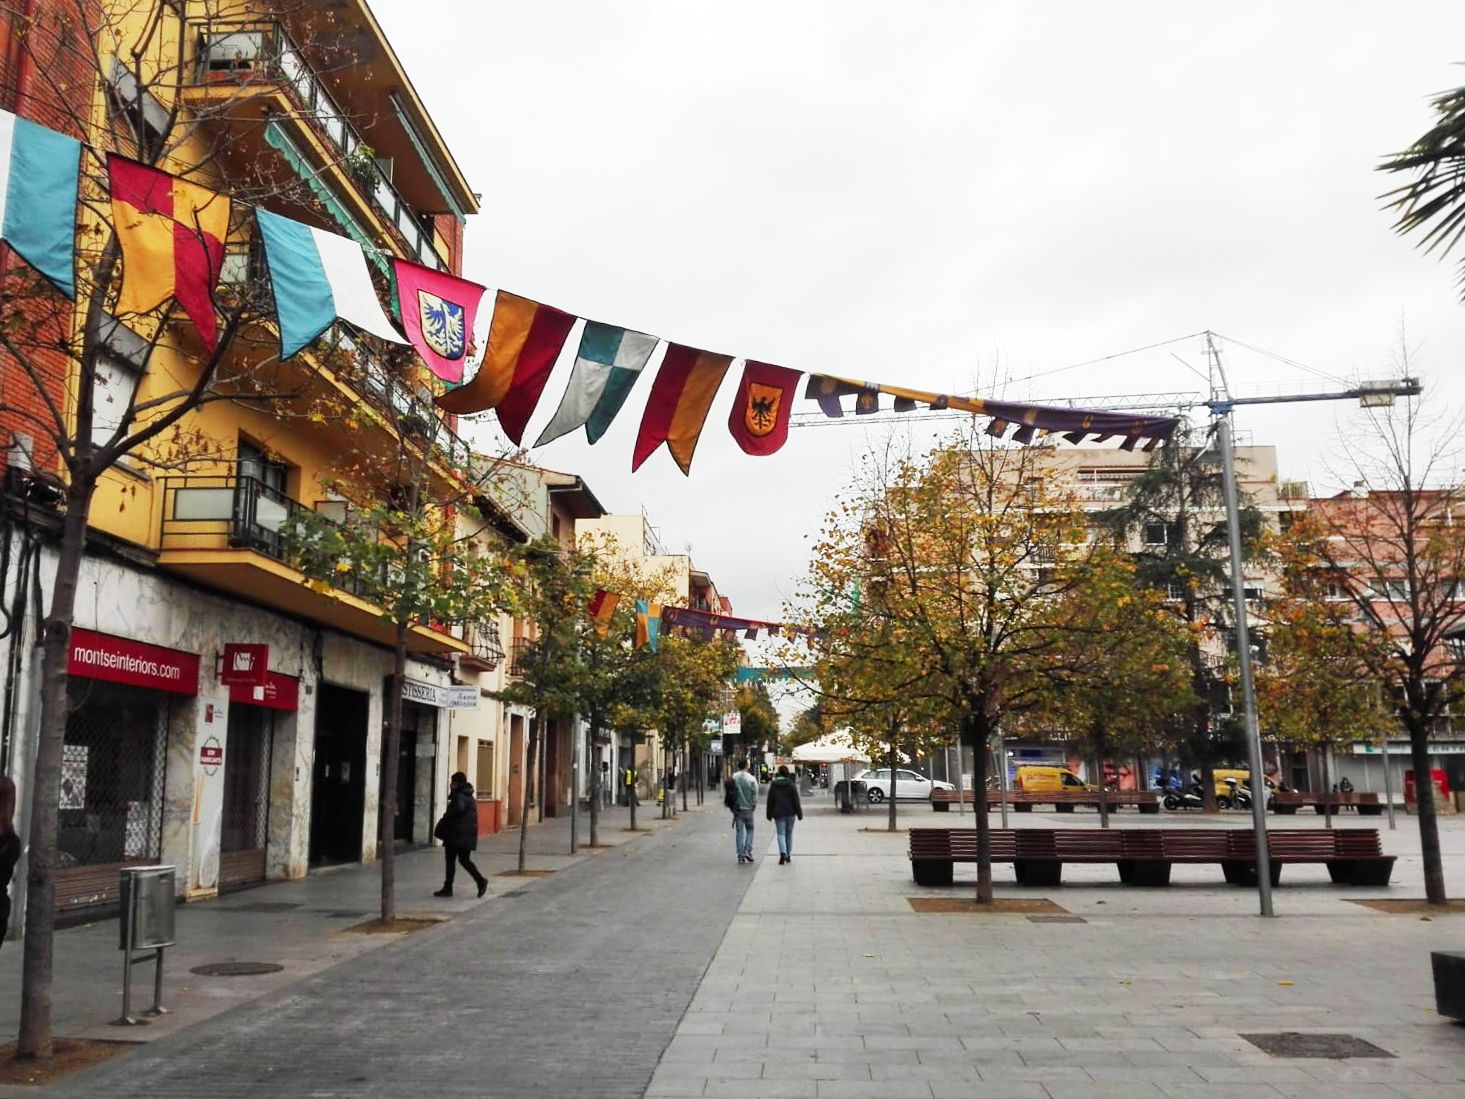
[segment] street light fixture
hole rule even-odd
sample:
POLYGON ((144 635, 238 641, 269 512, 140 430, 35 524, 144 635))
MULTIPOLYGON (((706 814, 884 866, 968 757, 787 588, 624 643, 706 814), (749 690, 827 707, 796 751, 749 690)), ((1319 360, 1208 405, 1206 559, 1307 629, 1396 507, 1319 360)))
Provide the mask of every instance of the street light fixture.
POLYGON ((1269 844, 1267 838, 1265 779, 1257 713, 1244 584, 1236 470, 1230 417, 1235 406, 1357 399, 1366 408, 1389 407, 1398 396, 1411 397, 1423 392, 1418 378, 1406 377, 1393 381, 1368 381, 1348 390, 1324 393, 1267 397, 1231 398, 1213 333, 1206 332, 1206 348, 1212 371, 1212 398, 1206 403, 1215 421, 1218 448, 1222 462, 1231 570, 1233 611, 1236 621, 1237 651, 1243 697, 1246 736, 1252 788, 1252 805, 1260 915, 1273 916, 1269 844))

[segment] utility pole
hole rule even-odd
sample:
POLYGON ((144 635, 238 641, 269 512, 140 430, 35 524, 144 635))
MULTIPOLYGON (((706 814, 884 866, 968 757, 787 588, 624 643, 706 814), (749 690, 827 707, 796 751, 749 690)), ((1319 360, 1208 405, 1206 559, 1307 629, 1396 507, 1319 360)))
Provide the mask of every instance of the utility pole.
POLYGON ((1405 377, 1396 381, 1366 382, 1353 389, 1336 392, 1269 397, 1232 398, 1213 333, 1205 332, 1206 352, 1211 371, 1211 398, 1206 404, 1215 420, 1218 450, 1222 461, 1237 657, 1240 670, 1247 747, 1251 777, 1250 782, 1260 915, 1274 917, 1266 816, 1267 794, 1254 686, 1252 660, 1245 597, 1237 483, 1230 413, 1238 405, 1271 404, 1358 399, 1364 406, 1389 404, 1397 396, 1416 396, 1423 390, 1417 379, 1405 377))

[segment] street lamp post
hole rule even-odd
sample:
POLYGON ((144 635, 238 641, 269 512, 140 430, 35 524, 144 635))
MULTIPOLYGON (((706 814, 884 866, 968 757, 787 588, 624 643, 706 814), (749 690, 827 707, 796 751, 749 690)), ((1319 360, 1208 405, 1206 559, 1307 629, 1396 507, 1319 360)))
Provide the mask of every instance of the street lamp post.
POLYGON ((1348 391, 1271 397, 1231 398, 1213 333, 1206 332, 1206 348, 1213 372, 1212 397, 1207 406, 1216 420, 1216 436, 1222 464, 1229 547, 1233 612, 1236 620, 1237 642, 1249 763, 1260 914, 1268 918, 1274 915, 1265 811, 1267 798, 1254 686, 1245 597, 1237 483, 1230 416, 1235 406, 1357 399, 1364 408, 1389 405, 1396 396, 1417 396, 1423 389, 1417 379, 1405 377, 1396 381, 1366 382, 1348 391))

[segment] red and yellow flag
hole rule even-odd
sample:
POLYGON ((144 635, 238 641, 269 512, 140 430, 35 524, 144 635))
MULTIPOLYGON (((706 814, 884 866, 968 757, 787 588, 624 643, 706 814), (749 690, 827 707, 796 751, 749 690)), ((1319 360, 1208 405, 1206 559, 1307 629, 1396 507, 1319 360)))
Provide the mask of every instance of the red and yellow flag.
POLYGON ((621 595, 598 589, 591 601, 589 609, 596 633, 603 638, 607 636, 613 616, 621 597, 621 595))
POLYGON ((655 380, 644 413, 634 451, 632 467, 633 473, 664 441, 684 474, 688 474, 693 455, 706 417, 721 382, 732 361, 732 356, 715 354, 677 344, 670 344, 655 380))
POLYGON ((798 380, 803 375, 799 371, 750 360, 745 363, 744 371, 729 419, 729 430, 741 449, 750 455, 763 456, 773 454, 783 446, 787 438, 790 414, 798 380))
POLYGON ((219 280, 230 217, 230 198, 162 171, 113 154, 107 158, 115 232, 123 255, 123 277, 117 308, 118 313, 141 313, 154 310, 172 296, 190 319, 210 351, 218 341, 213 292, 219 280))
POLYGON ((498 291, 484 359, 472 381, 437 398, 436 403, 446 411, 458 414, 473 413, 495 408, 505 435, 516 445, 520 444, 528 421, 537 404, 557 358, 576 318, 562 311, 504 291, 498 291))

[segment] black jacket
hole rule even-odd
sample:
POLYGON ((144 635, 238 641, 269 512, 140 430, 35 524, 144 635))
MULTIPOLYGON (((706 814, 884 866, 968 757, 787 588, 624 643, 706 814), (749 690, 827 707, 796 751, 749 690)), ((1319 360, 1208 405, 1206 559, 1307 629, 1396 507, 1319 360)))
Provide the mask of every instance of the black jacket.
POLYGON ((466 783, 452 788, 446 809, 435 834, 445 845, 461 850, 476 850, 478 837, 476 803, 473 786, 466 783))
POLYGON ((766 798, 766 817, 770 822, 781 817, 795 816, 802 820, 802 811, 800 797, 796 784, 788 776, 776 776, 770 785, 766 798))
POLYGON ((8 891, 15 868, 22 852, 21 840, 13 831, 6 835, 0 835, 0 942, 2 942, 7 931, 11 907, 11 902, 8 891))

